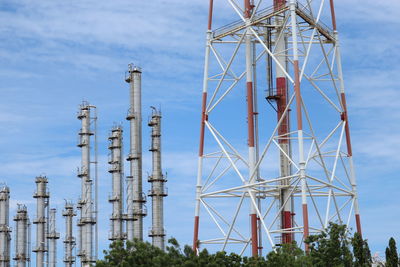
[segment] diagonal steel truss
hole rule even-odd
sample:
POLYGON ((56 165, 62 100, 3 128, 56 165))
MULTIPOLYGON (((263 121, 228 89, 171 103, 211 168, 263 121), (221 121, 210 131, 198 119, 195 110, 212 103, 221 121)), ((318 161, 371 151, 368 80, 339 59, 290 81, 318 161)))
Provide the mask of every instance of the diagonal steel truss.
MULTIPOLYGON (((217 29, 212 29, 213 11, 213 0, 210 4, 205 59, 199 157, 196 191, 196 203, 193 247, 197 249, 203 245, 215 244, 217 250, 233 250, 242 254, 250 247, 253 256, 263 253, 262 248, 274 249, 281 244, 295 240, 301 243, 308 235, 322 231, 331 222, 353 225, 353 215, 355 218, 357 231, 361 233, 355 177, 345 96, 339 43, 334 10, 333 1, 317 0, 291 1, 245 0, 244 8, 237 0, 224 0, 238 20, 217 29), (282 78, 287 91, 287 99, 281 107, 276 103, 277 89, 272 77, 282 78), (323 21, 331 20, 333 26, 326 26, 323 21), (200 209, 204 214, 200 221, 200 209), (280 113, 276 121, 278 109, 280 113), (246 136, 248 148, 246 152, 246 136)), ((221 9, 221 14, 227 17, 227 10, 221 9)), ((224 22, 216 14, 214 20, 224 22)))

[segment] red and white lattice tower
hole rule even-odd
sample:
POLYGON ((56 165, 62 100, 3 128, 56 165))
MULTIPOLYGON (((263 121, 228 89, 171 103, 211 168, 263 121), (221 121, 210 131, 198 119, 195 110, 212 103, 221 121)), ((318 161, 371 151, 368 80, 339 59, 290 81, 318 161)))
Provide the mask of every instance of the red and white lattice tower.
POLYGON ((249 248, 253 256, 261 255, 263 247, 269 251, 284 243, 295 241, 303 246, 303 241, 308 235, 320 232, 332 222, 349 225, 361 233, 361 228, 344 85, 338 36, 333 0, 224 0, 215 4, 210 0, 205 58, 200 138, 193 245, 195 250, 212 244, 217 245, 216 249, 246 253, 249 248))

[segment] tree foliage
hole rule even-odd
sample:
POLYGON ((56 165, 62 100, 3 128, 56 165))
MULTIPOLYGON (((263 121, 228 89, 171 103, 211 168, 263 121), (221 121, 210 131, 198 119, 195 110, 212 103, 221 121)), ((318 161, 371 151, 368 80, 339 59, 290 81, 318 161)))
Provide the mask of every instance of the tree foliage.
MULTIPOLYGON (((97 267, 126 267, 130 266, 163 267, 218 267, 222 266, 231 267, 367 267, 372 265, 371 256, 367 241, 362 239, 360 235, 356 233, 352 238, 344 225, 330 224, 328 228, 323 232, 317 235, 311 235, 305 242, 309 247, 309 252, 305 253, 294 241, 292 244, 285 244, 275 250, 270 252, 266 257, 243 257, 234 253, 218 252, 213 254, 204 249, 197 256, 190 246, 186 246, 182 249, 176 239, 172 238, 168 240, 168 245, 164 251, 152 246, 150 243, 136 240, 132 242, 115 242, 110 245, 110 249, 104 252, 105 256, 103 260, 99 260, 96 264, 97 267)), ((396 246, 394 241, 388 245, 387 256, 395 254, 397 258, 390 256, 393 261, 398 261, 396 246)), ((396 265, 386 265, 389 266, 398 266, 396 265)))
POLYGON ((389 241, 389 245, 386 249, 385 253, 386 259, 386 267, 395 267, 399 266, 399 260, 397 250, 396 243, 393 237, 391 237, 389 241))

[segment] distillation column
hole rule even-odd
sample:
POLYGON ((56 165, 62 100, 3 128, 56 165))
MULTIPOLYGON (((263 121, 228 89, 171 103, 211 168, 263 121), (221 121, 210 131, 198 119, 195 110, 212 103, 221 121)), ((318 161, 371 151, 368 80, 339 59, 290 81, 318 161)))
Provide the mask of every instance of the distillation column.
POLYGON ((64 250, 64 259, 65 267, 70 267, 74 266, 75 262, 75 256, 73 255, 73 251, 75 247, 76 241, 75 243, 75 238, 73 235, 73 217, 77 215, 76 214, 72 203, 66 202, 64 212, 63 210, 63 215, 65 218, 65 229, 64 250))
POLYGON ((16 216, 14 218, 15 223, 16 221, 15 236, 16 236, 15 243, 15 255, 14 259, 16 263, 15 267, 26 267, 30 262, 30 224, 26 206, 18 204, 18 208, 16 216))
POLYGON ((151 135, 152 141, 150 150, 152 153, 152 174, 148 180, 151 184, 151 189, 149 192, 148 196, 152 197, 152 228, 150 231, 149 236, 152 237, 152 245, 164 250, 165 244, 164 218, 164 214, 163 197, 167 196, 167 191, 164 185, 166 181, 162 173, 161 156, 161 113, 154 108, 153 107, 152 117, 148 124, 152 129, 151 135))
POLYGON ((110 167, 109 171, 112 175, 112 194, 109 199, 109 201, 112 205, 111 228, 109 240, 113 241, 118 240, 124 240, 123 215, 124 208, 123 205, 123 162, 122 137, 123 131, 121 126, 115 126, 111 131, 109 138, 109 142, 110 156, 109 161, 110 167))
POLYGON ((0 190, 0 267, 10 267, 10 244, 11 238, 10 234, 11 230, 9 226, 9 204, 10 192, 8 186, 3 186, 0 190))
POLYGON ((35 220, 32 222, 37 225, 36 228, 36 246, 33 251, 36 253, 36 267, 43 267, 45 263, 45 254, 47 251, 46 242, 45 237, 46 239, 46 220, 47 222, 46 213, 46 209, 48 205, 49 194, 47 188, 48 179, 44 176, 38 176, 35 181, 37 185, 37 190, 33 197, 37 199, 37 214, 35 220))
POLYGON ((49 228, 48 226, 49 231, 47 235, 47 239, 49 240, 49 245, 48 260, 49 258, 48 266, 51 267, 56 267, 57 265, 57 239, 61 238, 60 237, 60 235, 56 230, 56 214, 57 210, 55 208, 51 208, 53 209, 50 209, 49 218, 49 228))
POLYGON ((127 218, 127 239, 132 240, 136 238, 143 241, 143 217, 146 216, 146 209, 144 204, 146 200, 142 190, 142 126, 141 103, 141 69, 130 64, 125 81, 130 84, 130 106, 127 118, 130 122, 130 151, 127 159, 130 163, 130 176, 127 177, 127 218))
POLYGON ((91 131, 91 111, 92 106, 85 102, 81 106, 77 116, 81 123, 82 127, 79 133, 80 139, 78 146, 81 148, 81 167, 78 176, 81 180, 81 198, 78 204, 81 211, 81 216, 78 225, 80 228, 80 250, 78 256, 80 256, 82 266, 88 266, 96 261, 93 255, 94 249, 94 226, 96 222, 94 207, 94 202, 92 190, 93 190, 93 180, 91 179, 90 168, 91 163, 90 158, 91 142, 90 137, 94 134, 91 131))

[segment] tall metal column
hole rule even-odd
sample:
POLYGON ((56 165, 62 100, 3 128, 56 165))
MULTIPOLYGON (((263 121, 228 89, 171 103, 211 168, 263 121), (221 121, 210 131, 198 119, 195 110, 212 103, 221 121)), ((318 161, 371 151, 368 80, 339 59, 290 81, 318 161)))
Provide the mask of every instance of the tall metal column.
POLYGON ((30 266, 30 223, 26 206, 18 203, 17 215, 13 218, 16 223, 15 234, 15 254, 14 259, 16 263, 16 267, 23 267, 30 266))
POLYGON ((152 153, 152 173, 147 180, 151 183, 151 188, 148 194, 152 199, 152 227, 148 236, 152 237, 152 245, 164 250, 165 246, 165 242, 164 217, 164 212, 163 197, 167 197, 167 190, 164 184, 165 184, 166 180, 162 174, 161 153, 161 112, 153 108, 152 115, 150 120, 148 124, 152 129, 151 136, 151 146, 150 150, 152 153))
POLYGON ((96 254, 97 240, 95 230, 97 210, 96 183, 95 184, 95 194, 93 194, 93 182, 90 171, 91 167, 91 163, 97 164, 97 161, 91 162, 91 136, 96 133, 92 133, 91 121, 95 124, 96 116, 92 118, 91 115, 91 109, 95 108, 94 106, 90 105, 86 102, 83 102, 80 107, 77 118, 82 121, 81 122, 82 127, 79 133, 80 138, 78 147, 81 147, 81 167, 78 173, 78 177, 81 178, 82 193, 81 198, 78 204, 81 211, 81 216, 77 225, 80 227, 80 248, 78 256, 80 257, 82 266, 88 266, 96 261, 95 252, 96 254))
POLYGON ((46 209, 48 206, 49 193, 47 189, 47 185, 48 181, 47 177, 43 176, 38 176, 35 181, 37 185, 37 189, 33 197, 37 199, 37 211, 35 220, 33 222, 36 226, 36 245, 33 250, 36 254, 36 267, 43 267, 45 264, 45 253, 47 252, 46 239, 46 226, 47 222, 46 209))
POLYGON ((10 267, 10 253, 11 229, 9 226, 9 205, 10 191, 7 186, 2 186, 0 189, 0 267, 10 267))
POLYGON ((51 267, 56 267, 57 265, 57 239, 61 238, 60 237, 60 233, 56 231, 56 214, 57 210, 55 208, 51 208, 53 209, 50 209, 49 218, 49 228, 48 226, 49 231, 47 235, 47 239, 49 240, 48 262, 48 266, 51 267))
POLYGON ((124 208, 123 203, 123 160, 122 137, 123 131, 121 126, 115 126, 111 131, 109 138, 109 147, 110 151, 109 158, 109 162, 110 166, 109 171, 112 175, 112 194, 109 199, 109 201, 112 205, 112 214, 110 219, 111 223, 111 228, 110 233, 109 240, 113 241, 118 240, 124 240, 125 236, 124 234, 123 219, 124 208))
POLYGON ((127 177, 128 190, 127 194, 128 198, 127 209, 127 239, 132 241, 134 237, 142 241, 143 237, 143 217, 146 216, 147 211, 145 205, 146 199, 142 189, 142 126, 141 103, 141 69, 129 63, 127 75, 125 81, 130 84, 130 106, 127 118, 130 122, 130 151, 127 159, 130 163, 130 177, 127 177))
POLYGON ((63 243, 64 241, 64 259, 65 267, 73 267, 75 263, 74 248, 75 248, 76 240, 74 236, 73 235, 73 218, 77 214, 75 213, 73 204, 71 202, 67 202, 66 201, 65 206, 63 213, 64 218, 65 216, 65 237, 63 243))

